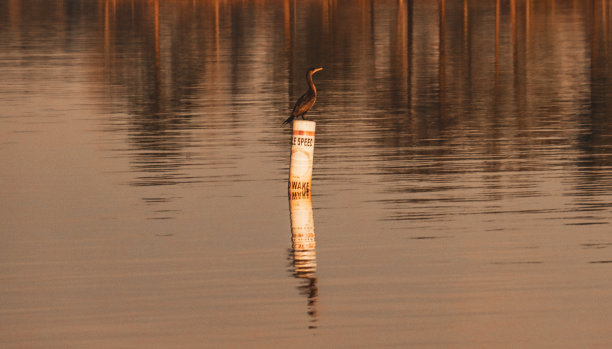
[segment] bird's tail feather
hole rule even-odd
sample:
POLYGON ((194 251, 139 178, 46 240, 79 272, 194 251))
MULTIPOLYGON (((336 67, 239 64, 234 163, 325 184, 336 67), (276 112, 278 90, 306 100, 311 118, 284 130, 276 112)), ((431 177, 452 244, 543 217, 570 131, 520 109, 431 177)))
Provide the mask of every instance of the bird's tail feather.
POLYGON ((283 126, 291 122, 294 118, 293 114, 292 116, 291 116, 282 123, 282 127, 283 126))

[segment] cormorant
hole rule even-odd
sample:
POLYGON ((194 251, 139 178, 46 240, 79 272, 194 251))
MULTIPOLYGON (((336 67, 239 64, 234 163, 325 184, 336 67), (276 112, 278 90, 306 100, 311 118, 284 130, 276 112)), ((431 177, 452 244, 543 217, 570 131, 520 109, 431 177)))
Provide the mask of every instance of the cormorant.
POLYGON ((283 122, 283 125, 292 122, 295 118, 302 117, 302 119, 305 119, 304 115, 310 110, 315 103, 317 94, 316 88, 312 78, 313 74, 324 69, 321 67, 317 68, 312 68, 307 71, 306 76, 308 82, 309 88, 298 100, 294 106, 291 115, 288 119, 283 122))

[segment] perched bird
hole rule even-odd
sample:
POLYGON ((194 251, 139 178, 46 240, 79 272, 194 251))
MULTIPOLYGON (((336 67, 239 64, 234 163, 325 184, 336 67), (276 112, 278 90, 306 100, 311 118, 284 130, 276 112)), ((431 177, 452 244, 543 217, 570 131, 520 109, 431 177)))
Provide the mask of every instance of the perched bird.
POLYGON ((324 69, 321 67, 317 68, 312 68, 306 72, 306 78, 308 82, 309 88, 298 100, 294 106, 291 115, 288 119, 283 122, 283 125, 287 124, 291 122, 296 118, 301 117, 305 119, 304 115, 310 110, 315 103, 317 94, 316 88, 312 78, 313 74, 324 69))

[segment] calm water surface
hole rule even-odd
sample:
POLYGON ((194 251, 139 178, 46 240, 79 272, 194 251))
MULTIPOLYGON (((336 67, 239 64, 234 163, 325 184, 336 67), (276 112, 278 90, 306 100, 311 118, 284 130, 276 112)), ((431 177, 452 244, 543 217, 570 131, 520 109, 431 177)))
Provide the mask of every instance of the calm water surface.
POLYGON ((307 1, 8 0, 0 2, 0 283, 0 346, 6 348, 217 348, 221 347, 602 348, 612 347, 612 3, 608 1, 455 0, 307 1), (303 72, 317 64, 326 69, 314 76, 320 95, 310 115, 317 125, 312 207, 317 248, 293 245, 287 185, 291 129, 279 127, 306 86, 303 72))

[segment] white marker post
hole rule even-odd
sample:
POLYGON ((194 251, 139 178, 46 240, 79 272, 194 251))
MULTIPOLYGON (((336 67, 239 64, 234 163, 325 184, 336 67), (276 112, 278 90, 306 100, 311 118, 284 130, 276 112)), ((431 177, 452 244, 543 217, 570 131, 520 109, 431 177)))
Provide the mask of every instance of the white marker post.
POLYGON ((297 198, 306 194, 310 196, 311 185, 312 181, 313 160, 315 139, 315 131, 316 123, 312 121, 300 120, 293 120, 293 130, 290 167, 289 184, 289 192, 292 198, 297 198))
POLYGON ((296 120, 293 123, 293 129, 291 159, 289 182, 289 195, 291 219, 293 249, 297 269, 302 273, 306 270, 308 274, 316 269, 314 222, 313 217, 311 195, 311 190, 315 136, 315 129, 316 123, 312 121, 296 120))

